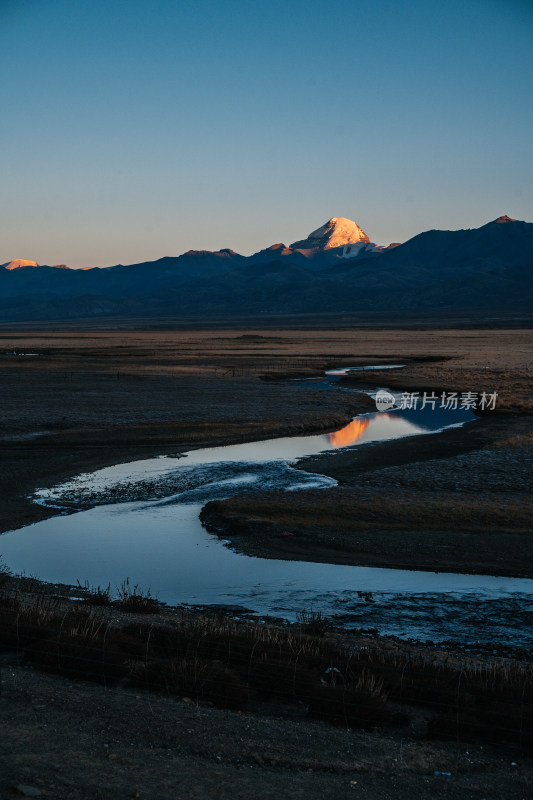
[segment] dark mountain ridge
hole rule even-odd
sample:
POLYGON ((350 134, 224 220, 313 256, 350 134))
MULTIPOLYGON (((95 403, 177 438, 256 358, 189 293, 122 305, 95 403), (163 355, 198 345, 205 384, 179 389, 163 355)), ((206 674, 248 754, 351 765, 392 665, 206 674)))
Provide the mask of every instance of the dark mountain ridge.
POLYGON ((297 245, 319 242, 318 246, 302 248, 277 244, 246 257, 226 248, 215 252, 195 251, 138 264, 80 270, 43 266, 0 267, 0 321, 75 319, 79 317, 126 316, 234 315, 250 314, 341 313, 376 310, 386 312, 466 309, 519 310, 530 311, 533 307, 533 224, 501 217, 479 228, 454 231, 429 230, 392 249, 377 249, 359 227, 342 218, 334 218, 297 245), (352 239, 343 245, 343 232, 347 230, 352 239))

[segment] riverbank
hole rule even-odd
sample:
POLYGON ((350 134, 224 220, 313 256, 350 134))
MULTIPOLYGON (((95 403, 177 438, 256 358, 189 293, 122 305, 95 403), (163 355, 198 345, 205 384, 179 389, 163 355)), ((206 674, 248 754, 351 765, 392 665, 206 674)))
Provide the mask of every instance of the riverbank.
POLYGON ((262 797, 339 797, 357 790, 363 796, 395 799, 407 790, 425 798, 489 797, 495 789, 504 800, 528 796, 531 763, 530 682, 527 652, 495 656, 492 647, 466 652, 451 645, 418 644, 330 627, 319 615, 307 614, 290 627, 275 621, 237 620, 217 610, 150 608, 150 613, 131 612, 97 592, 81 591, 86 600, 73 601, 49 594, 49 588, 34 580, 3 578, 0 594, 0 662, 2 674, 0 737, 0 792, 7 797, 18 784, 34 786, 45 796, 61 798, 126 797, 204 797, 209 791, 203 773, 207 768, 249 798, 256 774, 261 773, 262 797))
MULTIPOLYGON (((442 721, 440 731, 452 739, 427 739, 430 714, 422 705, 400 710, 411 715, 370 732, 308 718, 304 700, 287 703, 261 698, 252 709, 217 708, 201 697, 201 685, 164 696, 143 686, 100 684, 57 672, 57 649, 53 675, 38 670, 39 648, 26 660, 18 644, 3 654, 0 732, 0 795, 14 798, 17 784, 33 785, 44 797, 78 800, 136 797, 151 798, 257 797, 264 798, 410 797, 482 800, 494 796, 507 800, 527 797, 531 792, 531 765, 520 743, 478 741, 476 734, 508 729, 504 707, 475 731, 457 727, 457 715, 442 721)), ((406 332, 358 331, 292 332, 207 333, 87 334, 4 334, 5 349, 42 348, 43 360, 21 358, 2 364, 3 415, 0 420, 2 529, 17 527, 50 512, 27 501, 26 494, 83 472, 117 463, 212 443, 280 435, 292 428, 297 434, 341 426, 356 410, 348 393, 312 389, 308 384, 260 381, 263 373, 280 378, 291 371, 320 376, 327 367, 400 362, 411 355, 450 356, 446 369, 480 364, 478 376, 487 363, 497 371, 503 363, 516 373, 527 375, 529 332, 521 332, 406 332)), ((43 588, 62 619, 54 633, 37 614, 37 638, 64 639, 65 600, 53 598, 67 589, 20 579, 12 584, 19 596, 34 592, 33 606, 39 613, 43 588)), ((430 649, 369 635, 355 643, 378 664, 400 647, 416 668, 418 653, 430 649)), ((399 442, 384 454, 377 446, 356 451, 370 468, 405 470, 413 455, 399 442)), ((483 430, 484 420, 460 431, 403 440, 416 447, 439 442, 439 451, 426 450, 425 457, 461 455, 462 432, 483 430)), ((291 689, 302 652, 301 638, 290 650, 291 674, 280 680, 278 652, 265 679, 291 689)), ((436 648, 435 663, 457 665, 457 679, 472 662, 472 654, 436 648)), ((203 639, 202 610, 194 609, 186 615, 197 627, 191 638, 195 649, 203 639)), ((346 490, 353 475, 351 461, 334 466, 346 490)), ((210 669, 226 669, 227 648, 208 658, 210 669)), ((377 509, 391 489, 388 481, 374 489, 377 509)), ((115 605, 103 610, 119 626, 128 624, 115 605)), ((223 626, 233 625, 231 610, 211 611, 223 626)), ((489 668, 500 661, 487 646, 483 659, 489 668)), ((4 605, 20 626, 19 612, 8 599, 4 605)), ((397 664, 390 675, 400 679, 400 697, 405 673, 397 664)), ((509 653, 510 674, 523 658, 509 653)), ((432 691, 419 672, 414 685, 432 691)), ((173 674, 190 676, 186 661, 173 674)), ((452 694, 457 706, 463 699, 455 683, 452 694)), ((259 640, 266 625, 258 621, 255 628, 259 640)), ((147 655, 149 636, 142 642, 142 659, 147 655)), ((372 693, 373 685, 366 671, 364 684, 372 693)), ((463 472, 460 485, 467 485, 471 473, 463 472)), ((144 617, 150 632, 157 618, 144 617)), ((520 441, 528 434, 513 428, 520 441)), ((242 674, 248 680, 250 657, 242 674)), ((331 659, 326 668, 339 668, 331 659)))
POLYGON ((256 379, 191 376, 178 379, 171 377, 130 377, 117 382, 104 375, 80 374, 64 383, 45 372, 28 375, 13 374, 4 379, 3 418, 0 424, 0 533, 54 516, 56 510, 35 504, 30 497, 37 488, 47 488, 83 473, 126 462, 205 447, 226 445, 277 437, 326 432, 346 424, 354 415, 367 409, 366 403, 353 394, 336 395, 319 388, 312 389, 300 383, 266 384, 256 379))
POLYGON ((368 398, 351 392, 332 391, 313 382, 285 380, 290 374, 320 375, 330 367, 406 362, 405 369, 352 374, 342 380, 342 386, 361 389, 369 384, 416 390, 444 385, 448 390, 499 392, 496 411, 461 429, 340 451, 298 465, 333 477, 342 485, 343 514, 333 492, 304 493, 287 519, 287 509, 295 497, 236 497, 217 508, 218 521, 207 511, 213 524, 236 523, 223 534, 246 553, 274 557, 514 575, 531 574, 530 539, 523 532, 524 514, 530 509, 532 418, 527 412, 531 404, 531 372, 533 357, 530 331, 373 331, 338 331, 57 333, 1 333, 8 352, 37 352, 36 358, 0 357, 3 386, 3 413, 0 422, 0 533, 40 520, 56 513, 27 499, 37 488, 48 487, 85 472, 124 462, 208 446, 333 430, 346 424, 355 414, 368 410, 368 398), (463 516, 470 527, 462 531, 463 516), (483 528, 490 534, 479 539, 483 528))
POLYGON ((298 468, 331 476, 339 482, 339 488, 294 493, 266 492, 207 503, 202 512, 201 519, 210 531, 229 541, 237 551, 264 558, 449 572, 522 577, 533 576, 533 538, 530 531, 533 514, 533 456, 530 440, 532 418, 509 414, 486 416, 475 422, 435 434, 412 437, 328 453, 299 461, 298 468))

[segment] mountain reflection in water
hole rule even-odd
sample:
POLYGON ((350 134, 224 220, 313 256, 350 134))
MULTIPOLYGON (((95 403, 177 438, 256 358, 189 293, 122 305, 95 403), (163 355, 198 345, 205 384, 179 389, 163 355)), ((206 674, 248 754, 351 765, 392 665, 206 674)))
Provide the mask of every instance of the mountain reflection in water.
POLYGON ((332 446, 336 448, 340 447, 344 447, 353 443, 360 438, 370 423, 370 419, 368 418, 355 418, 348 425, 337 431, 329 434, 329 441, 332 446))
POLYGON ((403 410, 395 410, 389 413, 385 412, 376 412, 359 416, 353 419, 350 423, 339 430, 328 434, 324 438, 330 446, 336 449, 350 446, 356 443, 363 444, 392 439, 429 432, 439 427, 449 425, 452 418, 448 414, 444 420, 436 411, 432 416, 427 410, 410 412, 403 410))
POLYGON ((205 503, 245 492, 315 489, 336 485, 332 477, 297 469, 297 460, 343 447, 375 446, 404 437, 428 434, 475 420, 472 409, 427 408, 414 410, 395 408, 387 412, 367 412, 334 433, 282 438, 191 450, 186 453, 114 465, 35 493, 38 500, 65 513, 1 535, 0 554, 12 571, 33 574, 49 582, 120 586, 126 576, 165 602, 243 606, 257 613, 295 620, 303 608, 314 608, 348 626, 376 627, 380 632, 405 637, 440 639, 459 637, 464 641, 504 641, 529 646, 532 637, 524 617, 533 580, 387 569, 248 557, 233 550, 203 528, 198 515, 205 503), (370 606, 360 600, 359 591, 372 591, 375 602, 370 606))

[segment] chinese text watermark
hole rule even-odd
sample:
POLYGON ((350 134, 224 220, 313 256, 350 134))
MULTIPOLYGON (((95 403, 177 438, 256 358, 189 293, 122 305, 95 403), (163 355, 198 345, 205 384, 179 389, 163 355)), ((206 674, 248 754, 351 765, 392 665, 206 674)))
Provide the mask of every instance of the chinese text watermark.
POLYGON ((426 408, 452 410, 477 410, 484 411, 495 410, 498 392, 489 393, 485 392, 480 393, 474 392, 443 392, 439 394, 432 392, 403 392, 398 400, 389 392, 385 390, 378 390, 375 400, 378 411, 385 411, 395 407, 402 410, 422 410, 426 408))

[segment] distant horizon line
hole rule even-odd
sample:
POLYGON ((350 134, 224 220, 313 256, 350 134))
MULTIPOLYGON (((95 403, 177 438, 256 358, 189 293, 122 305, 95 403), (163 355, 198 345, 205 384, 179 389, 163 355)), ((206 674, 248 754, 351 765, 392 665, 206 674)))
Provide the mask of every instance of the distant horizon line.
MULTIPOLYGON (((228 246, 212 250, 201 248, 190 248, 176 255, 165 255, 128 263, 122 261, 106 265, 85 266, 87 265, 71 266, 63 262, 54 264, 40 263, 33 259, 29 259, 18 256, 12 259, 0 262, 0 266, 5 267, 15 262, 22 261, 32 262, 26 265, 21 265, 20 269, 25 266, 39 268, 44 267, 86 271, 94 269, 109 269, 121 266, 134 266, 138 264, 153 262, 168 258, 178 258, 184 255, 195 253, 214 253, 229 252, 247 258, 277 245, 282 245, 290 249, 291 245, 286 245, 282 242, 276 242, 253 251, 246 255, 228 246)), ((401 242, 390 242, 380 247, 387 247, 393 244, 398 244, 402 245, 421 234, 436 230, 447 231, 475 230, 493 223, 503 222, 522 223, 525 219, 512 218, 505 213, 479 226, 452 229, 438 228, 429 228, 419 232, 401 242)), ((323 226, 335 219, 349 219, 338 216, 329 218, 323 226)), ((353 219, 351 221, 358 225, 353 219)))

